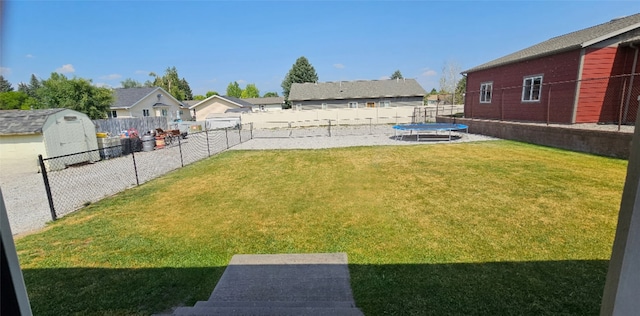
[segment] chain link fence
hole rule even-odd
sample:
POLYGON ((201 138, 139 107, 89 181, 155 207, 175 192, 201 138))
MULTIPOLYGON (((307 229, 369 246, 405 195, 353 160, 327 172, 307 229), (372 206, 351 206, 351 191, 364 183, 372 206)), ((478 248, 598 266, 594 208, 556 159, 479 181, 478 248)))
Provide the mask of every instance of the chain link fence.
POLYGON ((575 118, 576 123, 589 122, 596 122, 605 124, 634 125, 638 114, 640 90, 640 78, 637 73, 615 76, 553 82, 534 83, 530 86, 492 87, 479 90, 468 90, 466 94, 466 106, 465 117, 470 118, 544 122, 549 123, 566 123, 575 118), (526 106, 522 106, 526 97, 536 102, 526 102, 526 106), (574 114, 574 105, 577 101, 577 107, 574 114))
POLYGON ((169 138, 141 137, 122 138, 117 145, 104 147, 97 150, 81 152, 62 156, 45 158, 39 156, 40 165, 49 203, 52 219, 62 216, 96 201, 141 184, 179 168, 217 154, 252 138, 252 124, 245 124, 233 129, 223 129, 207 130, 169 138))

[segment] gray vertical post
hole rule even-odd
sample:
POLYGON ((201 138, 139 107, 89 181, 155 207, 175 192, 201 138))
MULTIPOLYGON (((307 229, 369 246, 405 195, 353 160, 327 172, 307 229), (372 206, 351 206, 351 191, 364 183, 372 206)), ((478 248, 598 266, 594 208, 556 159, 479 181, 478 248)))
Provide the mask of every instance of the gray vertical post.
POLYGON ((239 143, 242 143, 242 136, 241 132, 242 128, 241 124, 238 128, 239 136, 239 143))
POLYGON ((329 118, 328 123, 328 136, 331 137, 331 121, 329 118))
POLYGON ((211 156, 210 147, 209 139, 208 130, 209 129, 205 128, 206 142, 207 144, 208 156, 211 156))
POLYGON ((51 215, 53 221, 57 220, 57 217, 55 209, 51 191, 47 172, 42 155, 38 155, 39 162, 42 174, 48 201, 51 215))
POLYGON ((253 122, 251 122, 250 125, 250 139, 253 139, 253 122))
MULTIPOLYGON (((139 180, 137 166, 135 158, 135 151, 133 150, 131 150, 132 157, 134 169, 134 173, 136 178, 136 185, 138 186, 140 185, 139 180)), ((131 140, 129 137, 129 148, 133 148, 131 146, 131 140)))
POLYGON ((229 149, 230 146, 229 145, 228 129, 229 128, 225 128, 225 132, 226 140, 227 149, 229 149))
POLYGON ((178 141, 180 157, 181 163, 181 167, 184 167, 183 156, 182 152, 181 143, 180 137, 178 137, 178 141))
POLYGON ((633 139, 624 188, 622 196, 616 231, 601 306, 600 315, 635 315, 640 309, 640 268, 640 145, 640 120, 637 120, 633 139))

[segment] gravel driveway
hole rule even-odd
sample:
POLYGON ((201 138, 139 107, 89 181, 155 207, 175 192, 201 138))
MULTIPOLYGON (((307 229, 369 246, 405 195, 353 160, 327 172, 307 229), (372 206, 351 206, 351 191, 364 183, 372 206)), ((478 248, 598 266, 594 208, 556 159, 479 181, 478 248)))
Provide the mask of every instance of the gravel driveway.
MULTIPOLYGON (((328 129, 323 127, 288 130, 253 130, 253 139, 242 143, 236 138, 229 140, 233 150, 288 149, 311 149, 362 146, 433 144, 450 142, 447 140, 428 140, 416 142, 415 135, 397 138, 391 126, 362 126, 334 128, 331 132, 333 137, 328 137, 328 129)), ((135 186, 136 182, 132 156, 128 155, 78 167, 71 167, 60 171, 48 172, 57 215, 61 217, 81 207, 135 186)), ((51 216, 41 173, 28 173, 0 176, 0 184, 13 234, 24 234, 44 228, 51 216)), ((142 183, 181 167, 182 163, 186 164, 202 159, 226 149, 226 139, 221 134, 210 138, 210 148, 207 148, 206 140, 191 136, 182 143, 182 162, 180 158, 180 148, 176 146, 150 152, 135 153, 139 182, 142 183)), ((452 142, 459 142, 491 140, 496 138, 462 133, 460 138, 455 137, 452 142)))

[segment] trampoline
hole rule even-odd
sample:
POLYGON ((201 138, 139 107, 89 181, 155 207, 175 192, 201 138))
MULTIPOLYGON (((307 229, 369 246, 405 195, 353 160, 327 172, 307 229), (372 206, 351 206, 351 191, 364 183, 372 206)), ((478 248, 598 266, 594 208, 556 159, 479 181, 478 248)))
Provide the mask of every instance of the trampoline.
POLYGON ((415 133, 417 141, 420 141, 421 134, 425 138, 434 139, 432 138, 442 139, 443 137, 451 141, 452 137, 452 132, 456 131, 457 132, 463 131, 467 134, 468 130, 468 126, 463 124, 447 123, 420 123, 416 124, 403 124, 392 126, 396 131, 395 138, 401 140, 408 131, 410 136, 415 133), (448 132, 448 135, 442 134, 437 134, 440 132, 448 132), (401 134, 398 134, 399 130, 401 134))

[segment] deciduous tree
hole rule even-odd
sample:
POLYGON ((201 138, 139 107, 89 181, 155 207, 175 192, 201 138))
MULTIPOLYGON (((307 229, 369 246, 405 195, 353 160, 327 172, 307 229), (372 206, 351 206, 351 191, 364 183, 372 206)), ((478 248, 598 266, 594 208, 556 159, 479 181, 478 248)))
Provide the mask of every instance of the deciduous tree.
MULTIPOLYGON (((440 81, 440 85, 441 93, 452 95, 454 93, 460 77, 461 68, 457 62, 451 60, 447 61, 443 64, 442 71, 440 81)), ((454 96, 448 101, 453 104, 458 101, 454 96)))
POLYGON ((242 90, 239 85, 236 81, 230 83, 229 84, 226 90, 226 94, 227 96, 240 98, 242 94, 242 90))
POLYGON ((267 92, 262 96, 266 98, 267 97, 277 97, 279 96, 277 92, 267 92))
POLYGON ((206 96, 206 98, 210 97, 214 95, 219 95, 219 93, 215 91, 207 91, 206 96))
POLYGON ((19 91, 9 91, 0 93, 0 110, 20 109, 24 110, 28 110, 35 107, 37 101, 33 98, 29 97, 25 92, 19 91))
POLYGON ((69 79, 62 74, 56 73, 52 73, 50 78, 42 81, 42 87, 37 90, 37 94, 39 103, 38 106, 44 108, 57 108, 59 107, 72 109, 86 114, 92 119, 98 119, 105 118, 108 110, 113 101, 112 91, 107 88, 97 87, 92 84, 91 80, 80 78, 75 78, 69 79))
POLYGON ((145 86, 142 83, 135 80, 131 78, 128 78, 123 81, 121 81, 122 88, 136 88, 145 86))
POLYGON ((184 78, 180 79, 177 70, 175 66, 166 68, 164 76, 158 76, 156 73, 152 72, 148 75, 154 79, 145 82, 145 86, 150 87, 156 86, 162 88, 173 96, 179 100, 185 100, 193 98, 192 91, 189 86, 187 81, 184 78))
POLYGON ((296 61, 285 77, 281 85, 285 99, 288 100, 289 95, 291 86, 293 83, 318 82, 318 76, 314 68, 304 56, 300 56, 296 61))
POLYGON ((245 88, 246 89, 243 89, 241 94, 241 98, 259 98, 260 96, 259 91, 255 84, 247 84, 245 88))

